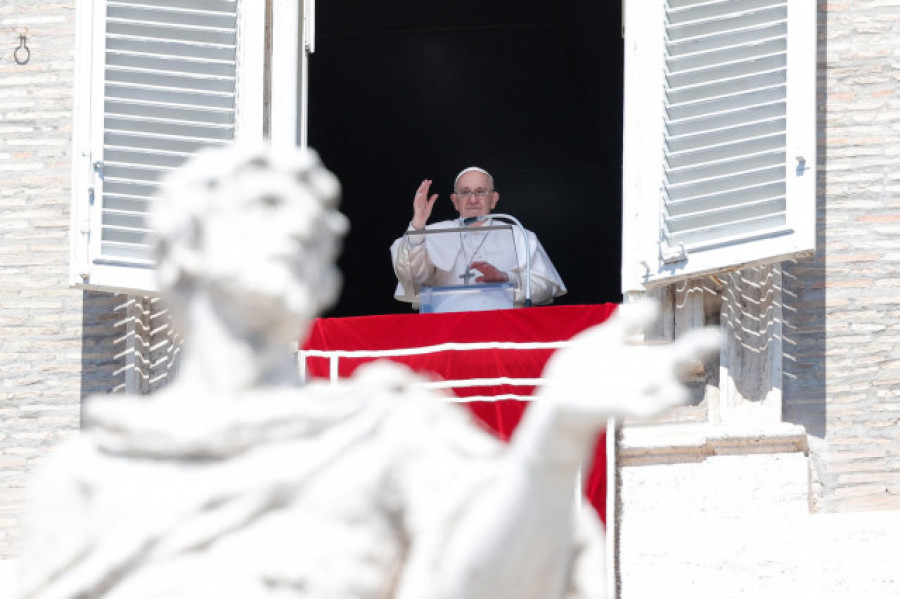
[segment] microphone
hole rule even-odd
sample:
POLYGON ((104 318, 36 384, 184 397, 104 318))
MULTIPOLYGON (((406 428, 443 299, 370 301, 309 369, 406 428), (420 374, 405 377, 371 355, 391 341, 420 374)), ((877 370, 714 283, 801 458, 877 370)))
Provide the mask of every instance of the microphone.
POLYGON ((462 219, 463 225, 467 227, 477 222, 482 221, 486 219, 486 217, 480 216, 473 217, 467 217, 462 219))

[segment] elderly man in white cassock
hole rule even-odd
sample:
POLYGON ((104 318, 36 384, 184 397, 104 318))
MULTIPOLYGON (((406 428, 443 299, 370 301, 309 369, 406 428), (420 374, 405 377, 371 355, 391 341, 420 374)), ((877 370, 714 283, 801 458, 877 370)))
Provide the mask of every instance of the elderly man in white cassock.
POLYGON ((413 216, 406 235, 394 241, 391 247, 392 259, 398 282, 394 298, 416 305, 422 286, 441 287, 485 283, 513 283, 515 288, 515 304, 522 307, 526 299, 526 255, 530 256, 530 282, 531 302, 536 305, 552 303, 553 299, 566 293, 566 288, 546 252, 533 232, 526 230, 527 244, 519 228, 514 228, 512 235, 491 228, 495 220, 490 216, 501 197, 494 187, 493 177, 484 169, 474 166, 464 169, 456 178, 451 200, 459 215, 457 219, 427 224, 439 194, 429 195, 432 180, 423 180, 416 192, 413 205, 413 216), (426 230, 431 231, 448 230, 447 234, 415 234, 426 230), (471 229, 454 233, 455 229, 471 229))

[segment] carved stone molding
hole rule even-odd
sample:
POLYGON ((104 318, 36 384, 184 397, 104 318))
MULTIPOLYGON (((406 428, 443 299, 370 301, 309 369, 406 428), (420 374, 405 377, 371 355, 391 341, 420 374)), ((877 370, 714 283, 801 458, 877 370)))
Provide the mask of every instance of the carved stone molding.
POLYGON ((654 426, 630 426, 625 428, 618 449, 618 465, 622 467, 672 463, 700 462, 712 456, 730 455, 789 453, 801 452, 807 455, 809 450, 805 428, 787 422, 761 425, 740 425, 678 424, 654 426))

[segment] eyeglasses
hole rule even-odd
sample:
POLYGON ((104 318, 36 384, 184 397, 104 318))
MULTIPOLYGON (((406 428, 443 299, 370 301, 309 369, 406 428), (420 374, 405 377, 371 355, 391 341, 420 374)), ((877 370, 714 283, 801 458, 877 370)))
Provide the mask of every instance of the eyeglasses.
POLYGON ((467 199, 472 196, 475 196, 479 199, 484 199, 488 197, 494 190, 464 190, 462 191, 457 191, 456 194, 458 196, 462 199, 467 199))

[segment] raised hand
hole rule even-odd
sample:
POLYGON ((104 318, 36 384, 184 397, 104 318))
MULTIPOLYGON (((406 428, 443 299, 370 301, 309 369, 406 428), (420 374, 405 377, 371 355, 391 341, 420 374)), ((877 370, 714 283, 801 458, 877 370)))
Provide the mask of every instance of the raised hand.
POLYGON ((434 204, 439 194, 434 194, 429 197, 429 192, 432 181, 425 179, 420 185, 415 194, 413 207, 414 209, 414 215, 411 224, 416 230, 422 230, 426 227, 427 222, 431 215, 434 204))
POLYGON ((501 271, 488 262, 484 261, 476 261, 471 263, 470 267, 482 273, 482 276, 477 277, 474 281, 479 283, 484 282, 505 282, 509 281, 509 277, 505 272, 501 271))

